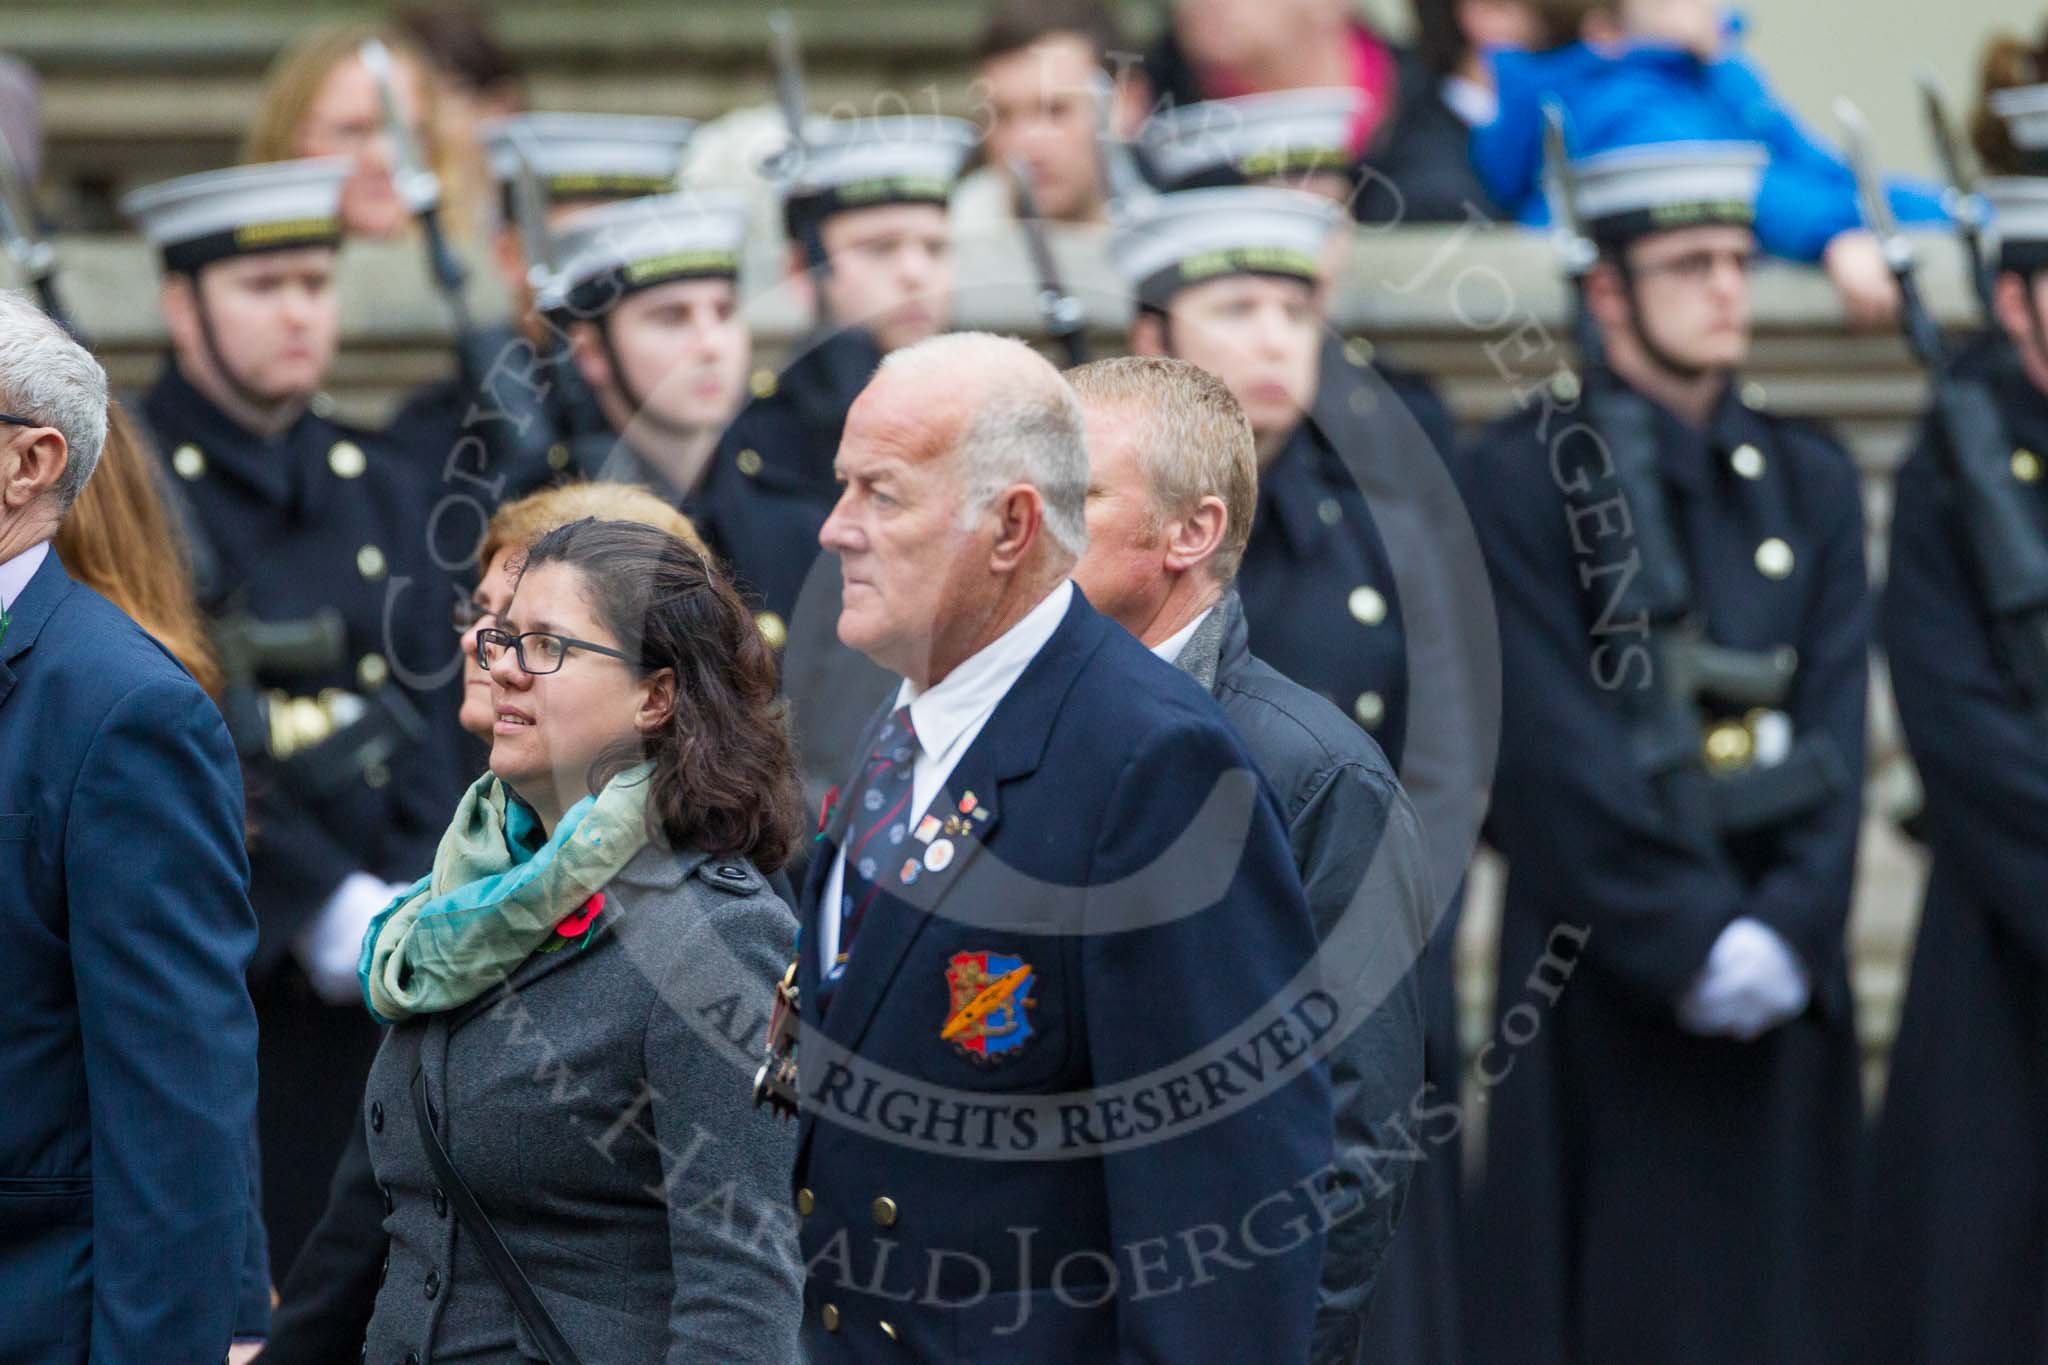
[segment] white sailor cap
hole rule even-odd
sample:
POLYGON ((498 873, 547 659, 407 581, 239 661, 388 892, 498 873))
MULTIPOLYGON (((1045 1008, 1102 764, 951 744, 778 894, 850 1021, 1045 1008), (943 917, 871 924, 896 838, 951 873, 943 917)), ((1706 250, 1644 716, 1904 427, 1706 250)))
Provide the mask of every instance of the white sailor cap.
POLYGON ((521 148, 526 150, 551 202, 621 200, 664 194, 677 189, 683 154, 697 125, 693 120, 673 117, 551 112, 514 115, 491 121, 482 136, 491 175, 500 186, 510 186, 520 174, 521 148))
POLYGON ((2029 275, 2048 268, 2048 176, 2017 176, 1984 181, 1979 190, 1991 210, 1990 233, 1997 245, 1999 268, 2029 275))
POLYGON ((2048 151, 2048 83, 1992 91, 1986 99, 1990 111, 2004 121, 2013 145, 2024 153, 2040 154, 2048 151))
POLYGON ((1760 144, 1739 142, 1671 142, 1618 148, 1578 160, 1571 165, 1575 209, 1589 236, 1603 243, 1623 242, 1652 233, 1696 226, 1753 226, 1755 203, 1768 153, 1760 144))
POLYGON ((1187 286, 1230 275, 1269 275, 1316 283, 1321 275, 1328 236, 1345 219, 1342 207, 1316 194, 1278 187, 1234 186, 1196 189, 1160 195, 1115 224, 1111 239, 1111 256, 1141 305, 1163 309, 1175 293, 1187 286))
POLYGON ((811 120, 806 126, 803 147, 787 149, 769 162, 769 172, 783 182, 786 223, 792 236, 800 236, 804 227, 842 210, 903 203, 945 204, 980 136, 974 124, 965 120, 940 116, 910 115, 837 120, 811 120))
POLYGON ((1152 115, 1139 129, 1136 141, 1154 180, 1167 190, 1291 179, 1313 174, 1352 174, 1356 160, 1352 139, 1371 96, 1356 88, 1333 87, 1258 94, 1181 106, 1152 115))
POLYGON ((749 202, 739 193, 688 192, 616 202, 582 210, 565 222, 558 236, 561 265, 539 301, 544 310, 566 309, 588 318, 607 311, 628 294, 678 280, 706 278, 737 279, 749 220, 749 202))
POLYGON ((248 165, 189 175, 134 190, 121 199, 121 208, 160 252, 166 270, 190 273, 209 263, 232 256, 305 247, 338 247, 343 235, 338 211, 342 187, 352 168, 348 158, 337 156, 248 165))

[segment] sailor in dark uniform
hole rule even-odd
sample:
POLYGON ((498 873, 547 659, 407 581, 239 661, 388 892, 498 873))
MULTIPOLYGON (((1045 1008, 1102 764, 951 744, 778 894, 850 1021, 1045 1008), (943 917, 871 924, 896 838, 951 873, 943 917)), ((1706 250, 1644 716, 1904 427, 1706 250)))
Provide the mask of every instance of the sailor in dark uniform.
POLYGON ((952 118, 911 116, 812 122, 801 146, 790 151, 783 193, 790 289, 809 303, 817 324, 779 376, 757 371, 750 401, 721 444, 718 460, 776 495, 798 499, 812 511, 809 544, 736 546, 731 551, 737 577, 758 596, 762 608, 787 622, 818 550, 815 539, 839 493, 832 469, 846 412, 885 354, 950 326, 954 280, 947 201, 978 135, 971 124, 952 118))
POLYGON ((1933 862, 1881 1116, 1875 1132, 1857 1283, 1860 1310, 1855 1359, 1879 1365, 1920 1365, 1963 1360, 2033 1365, 2048 1359, 2048 1256, 2040 1236, 2048 1200, 2048 920, 2041 901, 2048 874, 2048 700, 2038 668, 2026 668, 2012 621, 1996 615, 1993 603, 2039 601, 2007 592, 2012 569, 2048 553, 2048 89, 2048 85, 1997 95, 2016 145, 2042 159, 2037 174, 1986 181, 1998 253, 1992 330, 1941 383, 1980 412, 1994 502, 1966 496, 1947 455, 1945 425, 1933 414, 1898 476, 1882 627, 1895 697, 1923 784, 1933 862), (1987 566, 1981 534, 1989 515, 2012 514, 2020 545, 1987 566))
POLYGON ((596 205, 671 192, 677 188, 680 162, 696 126, 692 120, 668 117, 550 112, 515 115, 493 121, 484 129, 483 142, 498 200, 499 220, 491 241, 491 259, 512 303, 511 319, 482 328, 478 348, 492 359, 485 369, 489 391, 480 402, 459 372, 425 386, 406 398, 387 430, 432 483, 457 483, 471 495, 480 485, 459 476, 476 468, 476 459, 453 453, 467 435, 508 453, 511 469, 491 468, 489 478, 505 477, 493 503, 514 499, 570 472, 573 438, 603 429, 587 394, 546 363, 558 342, 534 308, 534 275, 516 198, 525 156, 545 200, 545 229, 551 231, 569 216, 596 205), (520 428, 537 421, 541 436, 520 428), (447 476, 452 457, 457 477, 447 476))
MULTIPOLYGON (((1325 329, 1321 304, 1344 218, 1330 199, 1291 188, 1223 185, 1174 192, 1129 207, 1116 235, 1115 255, 1137 298, 1132 349, 1187 358, 1222 376, 1246 409, 1260 444, 1259 498, 1238 584, 1253 650, 1287 677, 1321 694, 1373 736, 1402 773, 1425 817, 1441 887, 1457 888, 1477 822, 1471 795, 1484 784, 1483 725, 1457 719, 1484 689, 1470 679, 1471 659, 1452 638, 1457 604, 1446 586, 1484 573, 1444 565, 1455 549, 1427 495, 1432 476, 1452 508, 1457 504, 1442 463, 1452 443, 1448 419, 1427 386, 1381 367, 1363 337, 1342 343, 1325 329), (1409 754, 1411 636, 1433 660, 1435 725, 1409 754), (1425 603, 1417 620, 1407 620, 1400 577, 1425 603)), ((1436 1125, 1430 1161, 1418 1175, 1374 1305, 1365 1358, 1420 1362, 1455 1353, 1460 1164, 1456 1135, 1436 1125)), ((1459 894, 1447 889, 1447 906, 1417 971, 1428 1035, 1426 1078, 1436 1096, 1458 1094, 1459 1059, 1452 966, 1459 894)), ((1271 136, 1308 143, 1328 119, 1289 122, 1271 136)), ((1226 181, 1242 171, 1211 145, 1203 151, 1226 181)), ((1192 153, 1168 168, 1185 173, 1198 162, 1192 153)))
POLYGON ((325 417, 314 407, 339 341, 337 203, 347 164, 337 159, 242 167, 183 178, 134 192, 123 204, 163 256, 162 307, 173 351, 141 406, 207 569, 200 587, 229 676, 228 715, 242 760, 249 807, 251 892, 261 931, 251 979, 261 1027, 261 1147, 272 1262, 279 1280, 320 1209, 379 1035, 361 1006, 354 963, 367 919, 428 866, 461 789, 452 754, 450 590, 429 560, 416 482, 382 441, 325 417))
POLYGON ((1624 149, 1576 163, 1569 178, 1574 209, 1596 251, 1581 300, 1606 363, 1531 389, 1530 408, 1490 428, 1465 467, 1468 505, 1490 564, 1502 647, 1503 741, 1487 835, 1508 864, 1494 1029, 1477 1060, 1489 1123, 1467 1311, 1469 1359, 1518 1365, 1724 1365, 1732 1360, 1821 1365, 1844 1355, 1852 1192, 1860 1121, 1859 1062, 1844 943, 1860 816, 1869 615, 1858 473, 1846 452, 1819 429, 1760 410, 1738 375, 1750 343, 1751 226, 1763 152, 1742 144, 1672 144, 1624 149))

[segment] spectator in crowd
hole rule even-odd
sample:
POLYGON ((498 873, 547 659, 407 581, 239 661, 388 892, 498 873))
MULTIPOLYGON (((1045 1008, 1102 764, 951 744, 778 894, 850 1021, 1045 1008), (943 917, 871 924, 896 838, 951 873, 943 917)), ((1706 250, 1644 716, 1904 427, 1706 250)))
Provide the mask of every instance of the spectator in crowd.
POLYGON ((526 86, 518 64, 494 34, 488 14, 469 0, 425 0, 399 8, 390 23, 426 60, 436 118, 433 140, 444 149, 442 164, 447 191, 460 202, 472 205, 485 218, 489 210, 480 196, 490 182, 482 131, 495 120, 522 112, 526 105, 526 86))
POLYGON ((44 151, 44 126, 40 86, 34 70, 12 56, 0 55, 0 137, 4 137, 15 162, 27 183, 33 184, 40 178, 44 151))
MULTIPOLYGON (((326 1208, 283 1282, 264 1358, 268 1365, 352 1365, 359 1357, 387 1248, 383 1196, 370 1163, 366 1128, 358 1112, 330 1186, 326 1208)), ((585 519, 638 523, 677 538, 702 554, 703 546, 689 519, 643 487, 572 481, 506 503, 492 516, 477 555, 483 571, 476 588, 456 605, 452 623, 463 649, 463 698, 457 720, 473 746, 471 770, 486 768, 495 720, 489 676, 476 655, 476 633, 495 626, 511 600, 524 551, 549 531, 585 519)), ((777 891, 791 900, 785 885, 777 891)))
POLYGON ((1409 152, 1400 166, 1379 168, 1396 182, 1411 222, 1456 221, 1472 210, 1496 217, 1500 215, 1473 167, 1470 145, 1472 130, 1491 122, 1498 108, 1488 53, 1546 49, 1569 36, 1551 32, 1552 7, 1534 0, 1410 0, 1416 35, 1414 55, 1427 77, 1405 91, 1394 143, 1409 152))
POLYGON ((2048 153, 2022 148, 2014 137, 2011 123, 1991 108, 1991 97, 2000 91, 2048 83, 2048 22, 2044 22, 2035 40, 2031 43, 2010 32, 1995 35, 1987 41, 1980 64, 1981 96, 1971 116, 1970 136, 1986 174, 1991 176, 2040 175, 2048 172, 2048 153))
POLYGON ((160 643, 211 697, 220 700, 223 680, 216 654, 205 632, 177 512, 168 500, 155 457, 122 406, 110 404, 107 439, 93 478, 81 492, 51 543, 73 580, 105 596, 160 643))
MULTIPOLYGON (((1455 128, 1450 129, 1453 154, 1446 159, 1445 121, 1436 113, 1441 81, 1418 53, 1394 46, 1354 14, 1349 0, 1176 0, 1170 27, 1145 56, 1139 75, 1144 103, 1154 112, 1211 101, 1285 92, 1350 90, 1356 92, 1344 149, 1362 188, 1350 198, 1354 216, 1364 222, 1463 220, 1473 186, 1459 169, 1464 159, 1455 128)), ((1492 11, 1521 9, 1520 5, 1461 6, 1474 11, 1470 31, 1481 41, 1514 36, 1516 20, 1496 18, 1492 11)))
MULTIPOLYGON (((1868 327, 1887 323, 1897 312, 1896 287, 1875 236, 1864 228, 1854 178, 1841 156, 1814 136, 1782 102, 1740 48, 1741 29, 1716 0, 1563 0, 1550 7, 1561 30, 1576 16, 1577 40, 1542 53, 1497 53, 1494 58, 1499 114, 1473 134, 1473 157, 1487 189, 1506 212, 1531 225, 1548 222, 1541 177, 1543 102, 1554 98, 1564 107, 1573 156, 1587 156, 1624 146, 1670 142, 1753 141, 1765 145, 1770 157, 1756 209, 1756 230, 1762 249, 1774 255, 1824 267, 1853 324, 1868 327)), ((1890 187, 1892 212, 1903 222, 1943 221, 1939 197, 1931 188, 1901 182, 1890 187)))
MULTIPOLYGON (((1105 217, 1105 190, 1097 144, 1101 123, 1099 82, 1113 74, 1114 55, 1122 51, 1122 39, 1102 0, 997 0, 975 51, 974 105, 983 122, 982 166, 961 180, 951 206, 956 234, 981 233, 1011 222, 1016 212, 1016 186, 1009 170, 1014 160, 1026 165, 1036 213, 1050 222, 1099 224, 1105 217)), ((1118 82, 1114 87, 1119 105, 1133 105, 1134 82, 1118 82)), ((1112 117, 1112 126, 1125 127, 1142 108, 1120 108, 1112 117)))
POLYGON ((373 1012, 393 1025, 371 1074, 366 1118, 371 1167, 389 1197, 390 1259, 370 1319, 365 1359, 566 1358, 551 1335, 587 1361, 793 1360, 802 1312, 787 1210, 796 1131, 750 1101, 758 1041, 704 1023, 723 1009, 764 1016, 794 944, 794 918, 763 875, 782 866, 800 837, 797 778, 771 653, 737 595, 705 558, 676 537, 636 524, 582 520, 549 532, 529 549, 507 611, 476 636, 496 709, 490 770, 466 794, 426 875, 372 924, 363 949, 363 992, 373 1012), (544 1039, 573 1087, 534 1067, 533 1040, 544 1039), (475 1250, 487 1219, 513 1263, 503 1266, 475 1250))
MULTIPOLYGON (((439 111, 429 65, 410 41, 395 33, 367 25, 343 24, 309 27, 279 54, 266 74, 256 114, 244 138, 241 160, 251 164, 310 157, 345 156, 351 160, 351 173, 344 186, 340 212, 347 235, 378 239, 396 238, 411 229, 412 216, 395 183, 395 151, 385 130, 377 83, 358 54, 365 40, 381 39, 392 51, 399 91, 417 145, 450 194, 461 184, 448 144, 442 139, 439 111)), ((474 230, 474 205, 447 199, 443 219, 458 235, 474 230)))
POLYGON ((253 1208, 257 1027, 244 974, 256 946, 235 752, 218 710, 168 651, 96 592, 73 581, 49 543, 90 482, 107 435, 107 376, 88 353, 18 293, 0 295, 0 657, 0 926, 11 946, 0 988, 0 1029, 9 1041, 0 1075, 9 1117, 0 1131, 0 1293, 0 1357, 15 1362, 220 1361, 234 1336, 268 1326, 260 1268, 261 1227, 253 1208))

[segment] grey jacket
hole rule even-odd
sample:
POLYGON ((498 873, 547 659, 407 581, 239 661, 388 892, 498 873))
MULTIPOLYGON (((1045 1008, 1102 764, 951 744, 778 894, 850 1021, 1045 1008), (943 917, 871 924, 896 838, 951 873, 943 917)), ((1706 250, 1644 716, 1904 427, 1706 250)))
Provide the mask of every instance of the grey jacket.
POLYGON ((1415 1145, 1404 1131, 1422 1088, 1422 1025, 1416 977, 1436 904, 1421 825, 1385 756, 1371 737, 1321 696, 1289 680, 1250 653, 1242 603, 1229 591, 1182 648, 1175 664, 1209 689, 1278 798, 1318 936, 1326 987, 1345 1007, 1344 1038, 1329 1058, 1335 1116, 1335 1162, 1342 1187, 1326 1242, 1311 1360, 1319 1365, 1356 1360, 1373 1287, 1401 1210, 1415 1145))
POLYGON ((796 1129, 753 1107, 750 1095, 773 989, 793 951, 794 918, 751 864, 648 846, 614 878, 589 941, 533 955, 499 988, 460 1010, 412 1020, 392 1028, 371 1071, 364 1101, 370 1159, 384 1199, 390 1245, 363 1358, 376 1363, 542 1359, 541 1353, 434 1182, 414 1116, 411 1080, 423 1069, 433 1114, 450 1155, 565 1336, 586 1365, 795 1360, 802 1281, 787 1193, 796 1129))

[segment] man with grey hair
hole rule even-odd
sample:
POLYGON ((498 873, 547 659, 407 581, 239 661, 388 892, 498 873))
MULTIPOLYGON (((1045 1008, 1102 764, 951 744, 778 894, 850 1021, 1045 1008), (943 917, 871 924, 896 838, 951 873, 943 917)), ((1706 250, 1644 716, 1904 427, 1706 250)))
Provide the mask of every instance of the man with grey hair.
POLYGON ((900 1346, 917 1360, 1300 1360, 1308 1349, 1330 1169, 1330 1100, 1320 1045, 1335 1019, 1314 967, 1315 938, 1275 803, 1210 697, 1089 606, 1070 578, 1086 539, 1087 451, 1080 405, 1053 367, 1022 343, 976 333, 937 337, 893 353, 852 407, 836 464, 844 489, 820 537, 845 565, 839 636, 902 679, 864 738, 858 768, 828 802, 800 913, 800 1134, 794 1193, 807 1269, 805 1343, 812 1362, 870 1359, 900 1346))
POLYGON ((0 934, 10 946, 0 973, 0 1086, 10 1117, 0 1128, 0 1180, 14 1197, 0 1201, 1 1360, 220 1360, 229 1345, 250 1224, 256 1068, 256 1022, 244 975, 256 938, 243 845, 244 810, 237 762, 219 711, 171 655, 101 596, 71 580, 48 544, 96 464, 107 427, 107 377, 90 354, 19 294, 0 292, 0 934))
POLYGON ((1125 356, 1079 367, 1066 375, 1086 413, 1089 442, 1088 548, 1073 576, 1092 604, 1211 692, 1279 798, 1292 852, 1324 950, 1322 966, 1344 1011, 1330 1065, 1335 1100, 1336 1198, 1343 1200, 1328 1234, 1311 1362, 1347 1365, 1358 1358, 1373 1289, 1399 1217, 1415 1151, 1410 1108, 1424 1103, 1422 1027, 1415 976, 1436 907, 1420 822, 1381 749, 1330 702, 1254 657, 1233 579, 1249 538, 1257 495, 1255 439, 1247 416, 1222 380, 1187 361, 1125 356))

